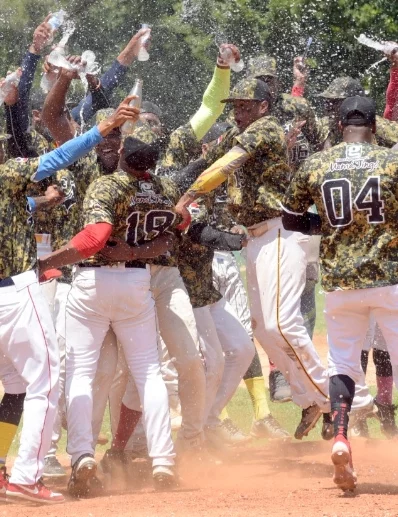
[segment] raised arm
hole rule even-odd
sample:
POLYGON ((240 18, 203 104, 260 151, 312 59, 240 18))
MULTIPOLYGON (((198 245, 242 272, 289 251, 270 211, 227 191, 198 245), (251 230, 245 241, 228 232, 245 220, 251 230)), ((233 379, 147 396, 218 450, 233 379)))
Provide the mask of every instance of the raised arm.
POLYGON ((388 56, 391 62, 390 75, 390 81, 386 93, 386 105, 384 113, 384 118, 391 120, 396 121, 398 120, 398 49, 396 49, 388 56))
POLYGON ((137 56, 140 48, 140 39, 147 29, 140 29, 134 36, 112 64, 109 70, 106 71, 99 79, 95 79, 94 91, 90 92, 71 112, 73 119, 80 125, 82 122, 80 117, 82 112, 84 122, 86 122, 100 109, 109 107, 109 97, 114 89, 118 86, 125 75, 129 66, 130 66, 137 56))
POLYGON ((21 67, 22 73, 18 87, 17 96, 12 104, 6 104, 5 109, 7 133, 11 135, 8 148, 10 156, 15 157, 27 157, 32 155, 32 151, 28 146, 25 133, 27 132, 29 125, 29 103, 30 93, 37 65, 42 51, 51 35, 51 27, 47 22, 51 15, 48 15, 44 21, 35 29, 33 36, 33 40, 23 59, 21 67))

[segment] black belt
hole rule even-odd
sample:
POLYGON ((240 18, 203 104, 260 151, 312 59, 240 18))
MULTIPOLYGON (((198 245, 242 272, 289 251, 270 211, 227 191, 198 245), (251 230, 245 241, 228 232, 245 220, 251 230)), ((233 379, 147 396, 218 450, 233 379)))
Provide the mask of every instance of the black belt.
POLYGON ((8 277, 0 281, 0 288, 4 287, 8 287, 14 285, 15 285, 13 280, 12 277, 8 277))
MULTIPOLYGON (((141 262, 126 262, 125 264, 125 268, 139 268, 146 269, 146 264, 141 262)), ((83 263, 77 263, 78 267, 83 268, 99 268, 103 267, 102 265, 98 265, 83 263)), ((108 265, 112 266, 112 263, 108 265)))

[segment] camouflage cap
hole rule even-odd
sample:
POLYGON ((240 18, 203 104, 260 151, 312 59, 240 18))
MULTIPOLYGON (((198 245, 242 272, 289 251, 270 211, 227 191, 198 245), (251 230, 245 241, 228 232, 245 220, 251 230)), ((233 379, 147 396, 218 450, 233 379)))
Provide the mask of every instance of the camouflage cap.
POLYGON ((221 100, 222 103, 233 102, 237 100, 256 101, 261 101, 266 100, 271 103, 272 98, 271 93, 266 83, 255 78, 251 78, 247 79, 244 79, 239 82, 232 91, 229 98, 221 100))
POLYGON ((268 76, 277 77, 277 64, 276 59, 270 56, 263 54, 250 59, 248 60, 247 75, 249 77, 253 77, 268 76))
POLYGON ((138 139, 147 144, 151 144, 157 141, 159 137, 156 133, 154 133, 149 125, 142 122, 137 122, 136 126, 135 126, 133 134, 134 138, 138 139))
POLYGON ((111 108, 107 108, 99 110, 98 110, 96 114, 96 124, 98 124, 103 121, 105 120, 115 113, 115 109, 111 108))
POLYGON ((344 99, 349 97, 358 96, 364 96, 365 92, 360 82, 350 77, 341 77, 334 79, 327 89, 323 92, 317 95, 320 97, 331 99, 344 99))

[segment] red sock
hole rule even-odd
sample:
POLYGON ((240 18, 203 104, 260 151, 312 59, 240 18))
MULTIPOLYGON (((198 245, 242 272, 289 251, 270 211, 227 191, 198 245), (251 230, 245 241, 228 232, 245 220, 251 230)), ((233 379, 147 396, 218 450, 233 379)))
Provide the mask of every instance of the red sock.
POLYGON ((269 364, 270 372, 277 370, 277 368, 275 364, 269 359, 269 364))
POLYGON ((117 430, 114 438, 112 444, 112 449, 123 450, 135 429, 136 426, 141 418, 142 412, 133 410, 128 408, 122 403, 121 407, 120 418, 117 430))
POLYGON ((393 376, 386 377, 382 377, 376 376, 377 386, 377 394, 376 398, 378 403, 390 405, 392 404, 393 382, 393 376))

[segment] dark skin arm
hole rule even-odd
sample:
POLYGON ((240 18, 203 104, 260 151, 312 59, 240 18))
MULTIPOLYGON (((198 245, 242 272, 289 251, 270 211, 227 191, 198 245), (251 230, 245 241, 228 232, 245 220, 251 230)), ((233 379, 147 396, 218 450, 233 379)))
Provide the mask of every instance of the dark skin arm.
POLYGON ((44 196, 33 197, 36 205, 36 211, 43 210, 54 207, 62 203, 65 196, 58 188, 56 185, 50 185, 47 189, 44 196))

